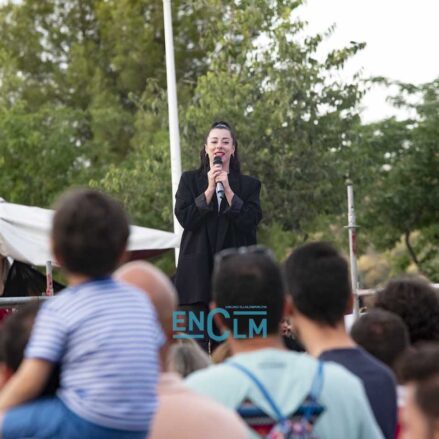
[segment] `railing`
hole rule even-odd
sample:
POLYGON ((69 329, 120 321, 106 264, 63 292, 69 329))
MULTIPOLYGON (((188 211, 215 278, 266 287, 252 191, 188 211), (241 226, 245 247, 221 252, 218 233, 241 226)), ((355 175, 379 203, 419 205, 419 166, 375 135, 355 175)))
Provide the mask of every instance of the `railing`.
MULTIPOLYGON (((27 303, 34 302, 41 302, 46 300, 51 297, 45 296, 32 296, 30 297, 16 297, 0 298, 0 309, 5 308, 11 308, 23 305, 27 303)), ((363 296, 374 295, 379 289, 360 289, 355 293, 359 296, 363 296)), ((439 283, 431 284, 433 288, 439 291, 439 283)))
POLYGON ((50 297, 44 296, 32 296, 30 297, 14 297, 0 298, 0 309, 7 308, 12 308, 23 305, 27 303, 34 302, 40 302, 48 299, 50 297))
MULTIPOLYGON (((359 296, 363 296, 374 295, 380 289, 373 288, 371 289, 361 289, 357 290, 357 295, 359 296)), ((429 285, 439 291, 439 283, 433 283, 429 285)))

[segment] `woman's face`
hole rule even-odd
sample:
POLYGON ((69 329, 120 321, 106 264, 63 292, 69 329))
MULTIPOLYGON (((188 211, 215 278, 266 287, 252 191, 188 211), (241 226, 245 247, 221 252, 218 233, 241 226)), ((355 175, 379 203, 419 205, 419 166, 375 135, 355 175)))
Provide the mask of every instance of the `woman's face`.
POLYGON ((230 158, 234 152, 235 148, 233 144, 233 140, 231 134, 228 129, 220 128, 215 128, 210 131, 208 136, 207 141, 205 145, 205 151, 209 158, 210 166, 212 166, 215 155, 221 157, 223 165, 223 169, 227 171, 229 170, 230 158))

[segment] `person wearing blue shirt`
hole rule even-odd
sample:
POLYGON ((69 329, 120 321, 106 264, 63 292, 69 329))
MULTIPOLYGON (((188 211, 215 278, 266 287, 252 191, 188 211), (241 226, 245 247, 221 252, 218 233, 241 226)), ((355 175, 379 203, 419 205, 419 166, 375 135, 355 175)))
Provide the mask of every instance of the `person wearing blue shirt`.
POLYGON ((164 336, 157 321, 154 309, 148 297, 140 290, 112 279, 111 274, 123 256, 129 235, 129 223, 122 206, 107 195, 93 190, 79 189, 68 192, 61 199, 54 215, 51 236, 54 256, 65 270, 69 285, 67 289, 45 302, 37 316, 23 360, 18 370, 0 393, 0 410, 4 412, 1 430, 3 439, 34 437, 41 439, 55 438, 76 439, 143 439, 147 436, 152 419, 157 407, 156 387, 159 375, 158 352, 164 341, 164 336), (55 397, 38 399, 56 364, 60 364, 60 385, 55 397))
POLYGON ((384 364, 356 345, 344 327, 344 315, 352 309, 353 298, 351 290, 348 265, 346 261, 331 244, 323 242, 313 242, 296 248, 287 259, 284 266, 288 292, 291 294, 294 307, 294 324, 300 338, 309 353, 320 361, 338 363, 355 375, 362 381, 373 413, 386 439, 394 439, 397 422, 397 405, 396 382, 392 371, 384 364))

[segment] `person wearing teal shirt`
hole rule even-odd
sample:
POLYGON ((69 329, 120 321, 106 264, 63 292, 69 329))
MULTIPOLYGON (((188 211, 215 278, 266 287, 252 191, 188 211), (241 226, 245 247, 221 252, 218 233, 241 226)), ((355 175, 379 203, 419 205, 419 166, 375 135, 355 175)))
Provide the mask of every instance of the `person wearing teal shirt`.
MULTIPOLYGON (((321 363, 307 354, 288 351, 284 346, 279 331, 280 320, 291 313, 291 302, 286 298, 280 268, 267 252, 262 252, 260 247, 235 250, 225 250, 216 257, 213 281, 214 307, 223 308, 232 306, 236 308, 267 307, 266 336, 259 334, 252 338, 228 338, 233 355, 227 362, 192 373, 186 380, 188 387, 199 393, 210 397, 227 407, 237 410, 248 401, 275 420, 277 415, 255 382, 239 368, 245 367, 261 383, 284 416, 288 418, 302 405, 310 390, 321 363)), ((382 434, 373 416, 360 380, 341 366, 331 363, 323 363, 321 389, 318 396, 318 402, 324 409, 315 421, 313 435, 318 438, 331 439, 383 439, 382 434)), ((217 317, 217 323, 222 330, 231 332, 234 324, 243 329, 248 323, 248 315, 235 317, 235 322, 221 318, 217 317)), ((260 437, 252 429, 251 438, 260 437)))

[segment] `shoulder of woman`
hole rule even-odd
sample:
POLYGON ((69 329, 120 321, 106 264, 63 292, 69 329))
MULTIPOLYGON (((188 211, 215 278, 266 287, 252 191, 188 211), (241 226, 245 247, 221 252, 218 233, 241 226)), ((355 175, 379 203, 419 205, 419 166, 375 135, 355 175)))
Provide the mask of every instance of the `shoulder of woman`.
POLYGON ((197 177, 200 175, 200 171, 197 169, 193 170, 184 171, 181 176, 182 179, 189 180, 197 177))
POLYGON ((255 177, 241 174, 240 178, 241 176, 242 181, 249 185, 261 186, 261 182, 256 178, 255 177))

